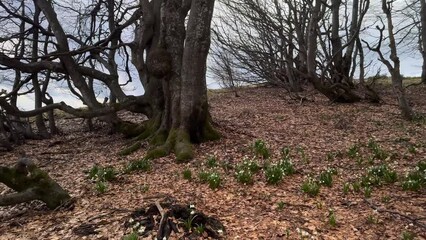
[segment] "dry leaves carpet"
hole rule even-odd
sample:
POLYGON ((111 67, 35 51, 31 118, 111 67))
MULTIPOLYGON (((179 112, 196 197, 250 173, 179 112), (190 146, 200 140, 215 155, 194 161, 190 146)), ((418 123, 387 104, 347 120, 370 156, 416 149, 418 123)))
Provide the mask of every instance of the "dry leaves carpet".
MULTIPOLYGON (((58 122, 64 134, 48 140, 38 141, 29 141, 12 152, 0 154, 1 165, 12 165, 17 159, 16 151, 23 150, 77 199, 74 210, 49 211, 40 203, 36 202, 9 207, 0 207, 0 239, 120 239, 131 231, 124 226, 132 211, 169 196, 184 204, 193 204, 197 210, 219 219, 226 228, 225 239, 400 239, 411 234, 418 239, 426 239, 426 200, 425 189, 418 191, 403 191, 400 181, 373 188, 369 197, 362 191, 356 192, 351 188, 345 193, 342 188, 347 183, 355 182, 373 166, 385 164, 397 172, 401 180, 419 161, 426 160, 426 122, 408 122, 401 119, 391 91, 387 89, 380 90, 385 102, 381 106, 366 103, 346 104, 333 104, 319 95, 310 95, 311 102, 302 102, 290 100, 283 89, 271 88, 246 88, 239 91, 240 97, 235 97, 232 92, 220 91, 209 93, 212 116, 223 137, 218 141, 204 143, 196 146, 196 158, 188 164, 176 164, 172 155, 154 160, 150 171, 120 175, 116 181, 107 183, 107 191, 101 194, 96 191, 94 183, 88 179, 85 172, 95 165, 112 166, 118 169, 132 161, 143 158, 145 150, 140 150, 128 156, 120 157, 117 153, 131 142, 118 134, 108 135, 102 126, 96 131, 89 132, 80 119, 62 119, 58 122), (272 153, 271 161, 278 161, 282 147, 289 147, 292 162, 298 172, 290 176, 286 176, 277 184, 267 184, 262 170, 254 176, 252 185, 245 185, 236 181, 233 166, 253 157, 252 144, 259 139, 263 140, 272 153), (320 173, 332 167, 337 171, 331 187, 321 187, 319 195, 311 197, 301 190, 301 185, 308 177, 315 178, 320 173), (348 156, 349 149, 355 145, 364 146, 372 139, 390 156, 382 160, 367 160, 367 154, 355 159, 348 156), (198 180, 197 174, 206 168, 206 158, 214 155, 219 166, 215 168, 222 178, 220 187, 213 190, 198 180), (91 226, 94 233, 87 236, 78 235, 76 229, 82 226, 91 226), (192 172, 193 180, 185 180, 181 174, 185 168, 192 172), (332 153, 339 153, 338 157, 330 157, 332 153), (331 211, 335 222, 330 222, 331 211)), ((417 87, 409 90, 410 100, 415 110, 426 113, 426 87, 417 87)), ((138 121, 142 119, 128 113, 124 113, 129 120, 138 121)), ((1 184, 0 193, 5 194, 11 192, 1 184)))

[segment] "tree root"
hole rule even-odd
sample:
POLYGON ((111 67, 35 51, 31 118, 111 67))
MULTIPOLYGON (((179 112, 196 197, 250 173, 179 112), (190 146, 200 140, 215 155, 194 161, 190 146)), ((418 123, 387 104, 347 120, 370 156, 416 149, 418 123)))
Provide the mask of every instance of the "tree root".
POLYGON ((52 179, 51 179, 47 173, 36 167, 32 161, 26 158, 21 158, 15 166, 11 168, 5 167, 0 167, 0 182, 18 192, 2 196, 0 196, 0 206, 13 205, 34 200, 41 200, 51 209, 55 209, 59 207, 71 204, 72 200, 68 193, 57 183, 52 179))

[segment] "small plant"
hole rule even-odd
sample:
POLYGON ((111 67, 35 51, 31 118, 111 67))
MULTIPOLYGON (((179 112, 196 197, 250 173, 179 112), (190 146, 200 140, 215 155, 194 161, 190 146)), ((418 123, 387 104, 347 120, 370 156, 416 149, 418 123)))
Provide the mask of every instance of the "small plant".
POLYGON ((260 140, 256 140, 253 146, 253 150, 256 157, 259 157, 263 159, 268 159, 270 156, 270 152, 268 148, 267 147, 266 143, 262 140, 258 139, 260 140))
POLYGON ((409 231, 404 231, 401 236, 401 239, 404 240, 414 240, 416 236, 415 234, 409 231))
POLYGON ((183 221, 184 228, 186 231, 190 231, 193 227, 193 223, 194 219, 198 216, 196 215, 191 215, 189 218, 183 221))
POLYGON ((353 184, 352 182, 352 188, 354 192, 360 192, 361 186, 362 185, 358 182, 354 182, 353 184))
POLYGON ((374 215, 371 214, 367 216, 367 223, 370 224, 376 224, 378 221, 374 215))
POLYGON ((281 168, 282 172, 286 175, 291 175, 295 173, 296 171, 292 163, 289 159, 283 159, 278 163, 278 167, 281 168))
POLYGON ((382 202, 385 203, 389 203, 391 201, 391 197, 386 195, 387 196, 383 196, 382 198, 382 202))
POLYGON ((205 171, 202 171, 198 173, 198 177, 201 183, 207 183, 210 175, 210 173, 205 171))
POLYGON ((324 186, 331 187, 333 182, 332 176, 335 172, 335 169, 328 169, 328 170, 321 173, 320 172, 319 179, 319 183, 324 186))
POLYGON ((267 184, 276 184, 282 180, 283 176, 283 172, 282 168, 278 165, 269 165, 269 166, 265 168, 264 172, 267 184))
POLYGON ((371 196, 372 190, 370 186, 365 186, 364 189, 364 195, 366 198, 370 198, 371 196))
POLYGON ((104 180, 108 181, 112 181, 116 179, 117 173, 117 171, 112 167, 107 167, 105 168, 104 169, 104 177, 103 175, 104 180))
POLYGON ((217 160, 216 156, 212 155, 208 157, 206 161, 206 166, 209 168, 213 168, 218 166, 217 160))
POLYGON ((343 192, 344 194, 348 194, 350 191, 350 183, 344 183, 343 188, 343 192))
POLYGON ((219 174, 215 172, 211 173, 208 177, 208 179, 209 187, 212 189, 217 189, 220 185, 222 181, 222 180, 219 174))
POLYGON ((106 192, 107 190, 107 185, 106 183, 102 181, 98 181, 95 186, 95 190, 99 193, 102 194, 106 192))
POLYGON ((260 169, 260 168, 257 162, 253 159, 254 160, 249 160, 245 159, 241 164, 237 165, 236 170, 235 176, 238 182, 245 184, 252 184, 253 182, 253 174, 257 173, 260 169))
POLYGON ((141 171, 146 172, 150 170, 151 168, 151 163, 149 159, 143 158, 142 159, 130 162, 127 166, 125 171, 128 172, 137 171, 141 171))
POLYGON ((387 184, 389 183, 393 183, 397 181, 397 174, 394 170, 388 169, 390 168, 386 166, 388 165, 379 165, 381 166, 373 167, 371 168, 366 175, 362 176, 361 179, 360 183, 362 187, 371 186, 379 186, 385 183, 387 184))
POLYGON ((281 150, 281 156, 283 160, 290 160, 290 148, 288 147, 283 147, 281 150))
POLYGON ((403 189, 405 190, 418 191, 423 188, 426 187, 426 161, 423 161, 418 163, 414 171, 412 171, 408 173, 404 180, 402 184, 403 189))
POLYGON ((277 203, 277 206, 278 210, 283 210, 286 204, 284 203, 286 202, 280 201, 277 203))
POLYGON ((253 182, 253 174, 249 169, 245 168, 242 168, 238 170, 237 171, 235 175, 235 176, 238 182, 244 184, 252 184, 253 182))
POLYGON ((326 160, 329 161, 334 161, 336 158, 341 157, 342 157, 342 153, 339 151, 331 151, 333 152, 328 152, 326 156, 326 160))
POLYGON ((308 178, 308 179, 304 181, 301 188, 303 192, 307 193, 309 196, 313 197, 318 195, 320 190, 320 184, 315 180, 311 178, 308 178))
POLYGON ((192 173, 190 169, 188 168, 187 168, 183 170, 182 175, 183 173, 183 178, 186 180, 191 180, 192 178, 192 173))
POLYGON ((355 144, 349 148, 347 153, 349 158, 355 159, 355 158, 359 157, 359 146, 356 144, 355 144))
POLYGON ((203 234, 205 230, 205 228, 203 224, 198 225, 197 223, 197 226, 195 228, 195 232, 199 235, 203 234))
POLYGON ((94 181, 111 181, 115 180, 118 173, 112 166, 104 167, 106 168, 96 165, 89 170, 88 177, 89 178, 94 181))
POLYGON ((297 152, 301 157, 303 161, 303 162, 308 163, 309 163, 309 160, 305 153, 304 148, 299 146, 296 149, 297 152))
POLYGON ((375 159, 384 160, 390 155, 380 147, 374 139, 370 139, 367 145, 368 148, 373 152, 373 156, 375 159))
POLYGON ((333 227, 336 227, 337 225, 337 220, 334 212, 331 208, 329 211, 328 220, 328 224, 333 227))
POLYGON ((132 233, 127 235, 122 238, 122 240, 138 240, 138 234, 136 232, 132 232, 132 233))

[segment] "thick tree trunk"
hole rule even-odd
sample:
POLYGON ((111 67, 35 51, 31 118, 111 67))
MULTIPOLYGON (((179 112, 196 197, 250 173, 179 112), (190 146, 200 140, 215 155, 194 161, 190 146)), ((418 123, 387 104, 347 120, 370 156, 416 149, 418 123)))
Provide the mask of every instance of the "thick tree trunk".
POLYGON ((0 196, 0 206, 14 205, 35 200, 41 200, 51 209, 55 209, 61 206, 67 205, 71 203, 71 198, 67 192, 58 184, 52 179, 51 179, 47 173, 36 167, 32 161, 26 158, 21 158, 14 167, 10 168, 0 166, 0 181, 10 188, 16 191, 16 193, 0 196))
MULTIPOLYGON (((134 55, 133 61, 137 68, 147 95, 151 101, 147 113, 149 120, 141 127, 137 127, 126 124, 117 126, 132 136, 137 136, 138 140, 148 139, 152 146, 146 157, 155 158, 174 152, 179 162, 193 158, 192 144, 219 138, 218 133, 213 129, 208 109, 207 92, 205 79, 206 71, 206 60, 210 45, 210 26, 215 1, 209 0, 185 1, 179 0, 155 1, 142 1, 143 16, 140 26, 137 30, 136 37, 132 51, 134 55), (185 30, 185 22, 188 12, 190 12, 187 24, 185 30), (146 50, 146 55, 142 50, 146 50)), ((137 149, 140 144, 136 143, 123 151, 122 154, 127 154, 137 149)))

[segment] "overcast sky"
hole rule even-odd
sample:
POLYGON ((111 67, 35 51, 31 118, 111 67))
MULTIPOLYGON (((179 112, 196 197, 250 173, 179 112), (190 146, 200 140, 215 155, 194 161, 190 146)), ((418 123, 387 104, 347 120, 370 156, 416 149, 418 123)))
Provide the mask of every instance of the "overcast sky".
MULTIPOLYGON (((422 60, 419 51, 414 50, 418 47, 414 44, 398 48, 401 62, 401 71, 404 76, 421 76, 421 70, 422 60)), ((49 92, 54 98, 55 102, 64 101, 68 104, 77 107, 82 106, 81 102, 75 97, 70 94, 65 82, 59 82, 53 81, 49 88, 49 92)), ((381 12, 380 0, 371 0, 371 8, 366 17, 366 25, 368 25, 372 22, 377 20, 377 17, 381 12)), ((381 63, 377 61, 377 54, 373 53, 368 53, 368 50, 366 53, 366 61, 372 61, 377 62, 367 71, 367 75, 374 75, 378 68, 382 68, 382 74, 389 74, 381 63)), ((140 84, 139 80, 136 79, 125 88, 125 91, 130 94, 137 95, 143 94, 143 89, 140 84)), ((34 105, 32 95, 19 98, 18 103, 19 107, 26 109, 32 109, 34 105)), ((211 89, 219 88, 219 84, 213 79, 208 74, 207 87, 211 89)), ((108 97, 108 91, 102 88, 99 88, 98 97, 102 103, 104 97, 108 97)), ((399 9, 405 5, 405 0, 397 0, 394 7, 399 9)), ((128 80, 124 73, 120 73, 120 81, 124 82, 128 80)), ((375 35, 378 30, 372 29, 373 30, 368 30, 367 35, 375 35)), ((0 88, 11 89, 8 85, 0 82, 0 88)), ((68 23, 68 25, 72 23, 71 19, 68 23)), ((138 77, 135 73, 133 77, 138 77)), ((398 20, 396 16, 396 23, 398 20)))

